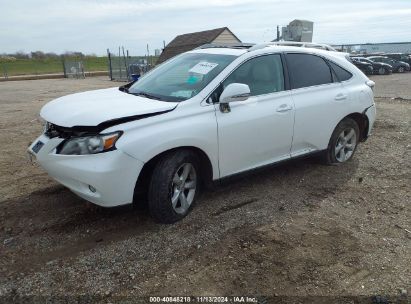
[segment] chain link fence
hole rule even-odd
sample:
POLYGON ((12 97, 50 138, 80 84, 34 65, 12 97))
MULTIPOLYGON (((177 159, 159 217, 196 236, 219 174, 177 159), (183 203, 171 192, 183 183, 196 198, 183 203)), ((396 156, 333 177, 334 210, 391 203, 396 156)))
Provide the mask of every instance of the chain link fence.
POLYGON ((8 71, 7 67, 5 63, 1 63, 1 71, 0 69, 1 74, 0 74, 2 78, 7 79, 8 79, 8 71))
POLYGON ((129 56, 128 52, 120 49, 115 54, 107 50, 107 57, 65 56, 63 55, 58 57, 39 59, 31 58, 17 59, 10 56, 0 56, 0 80, 5 80, 13 78, 26 79, 36 79, 49 77, 52 78, 60 78, 62 77, 76 79, 83 79, 91 73, 99 73, 99 76, 108 71, 110 79, 114 81, 131 81, 136 80, 152 68, 157 58, 156 56, 129 56))
POLYGON ((83 79, 85 78, 85 74, 83 61, 79 60, 72 60, 63 58, 63 63, 64 77, 67 78, 83 79))
POLYGON ((23 79, 58 78, 63 78, 82 79, 91 74, 96 75, 107 75, 107 57, 83 57, 63 56, 40 59, 29 58, 19 59, 14 58, 11 56, 0 56, 0 80, 23 79))
POLYGON ((131 81, 136 80, 142 75, 149 71, 153 66, 152 62, 153 60, 152 56, 129 56, 128 51, 121 53, 120 48, 118 54, 111 53, 108 49, 108 66, 110 79, 114 81, 131 81))

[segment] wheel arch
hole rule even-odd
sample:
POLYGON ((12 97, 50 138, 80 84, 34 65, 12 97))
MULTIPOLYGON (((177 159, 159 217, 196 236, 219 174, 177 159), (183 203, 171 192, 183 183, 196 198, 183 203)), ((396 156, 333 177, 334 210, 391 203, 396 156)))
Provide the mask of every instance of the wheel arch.
POLYGON ((151 175, 156 165, 161 158, 169 154, 178 150, 188 150, 194 152, 199 157, 200 161, 200 169, 201 179, 203 186, 207 186, 211 185, 213 178, 213 166, 211 161, 208 155, 201 149, 197 147, 193 146, 181 146, 173 148, 164 151, 154 156, 148 161, 144 165, 137 179, 134 192, 134 198, 135 202, 137 197, 145 199, 146 194, 151 175))
POLYGON ((369 120, 366 114, 365 113, 361 113, 355 112, 357 113, 352 113, 344 117, 341 121, 347 118, 350 118, 354 120, 358 125, 360 132, 360 136, 359 141, 365 141, 365 140, 367 137, 369 124, 369 120))

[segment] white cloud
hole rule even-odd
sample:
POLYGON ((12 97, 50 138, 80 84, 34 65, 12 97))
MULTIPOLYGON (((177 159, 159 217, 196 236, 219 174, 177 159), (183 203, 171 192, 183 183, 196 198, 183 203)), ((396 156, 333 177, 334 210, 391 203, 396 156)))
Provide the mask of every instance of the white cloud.
POLYGON ((340 43, 382 42, 411 40, 411 2, 407 0, 367 0, 359 1, 291 0, 287 1, 273 0, 208 0, 204 1, 166 0, 151 1, 147 0, 77 0, 67 1, 63 0, 13 1, 0 0, 0 52, 26 51, 39 50, 61 52, 68 50, 77 50, 89 53, 104 54, 107 47, 114 48, 122 44, 133 54, 144 54, 147 42, 152 49, 161 47, 163 40, 169 41, 179 34, 189 32, 227 26, 242 40, 248 42, 260 42, 274 39, 276 24, 285 25, 290 21, 297 18, 308 19, 315 22, 314 39, 319 42, 340 43))

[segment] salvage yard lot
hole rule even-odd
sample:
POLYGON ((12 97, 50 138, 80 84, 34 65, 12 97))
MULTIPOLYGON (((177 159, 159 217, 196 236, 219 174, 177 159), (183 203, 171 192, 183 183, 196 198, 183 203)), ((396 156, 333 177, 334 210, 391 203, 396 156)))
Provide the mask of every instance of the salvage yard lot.
POLYGON ((39 80, 0 83, 0 143, 0 294, 64 295, 101 294, 107 297, 137 295, 298 295, 386 295, 395 296, 410 290, 411 266, 410 184, 411 136, 410 130, 411 110, 411 73, 375 77, 378 115, 373 136, 360 146, 353 160, 343 166, 324 166, 315 158, 293 161, 225 183, 204 192, 190 216, 172 226, 155 224, 146 213, 127 207, 104 209, 86 202, 52 180, 38 167, 29 163, 25 151, 29 143, 39 135, 42 128, 37 118, 40 108, 51 99, 71 93, 117 85, 103 78, 90 78, 83 80, 39 80))

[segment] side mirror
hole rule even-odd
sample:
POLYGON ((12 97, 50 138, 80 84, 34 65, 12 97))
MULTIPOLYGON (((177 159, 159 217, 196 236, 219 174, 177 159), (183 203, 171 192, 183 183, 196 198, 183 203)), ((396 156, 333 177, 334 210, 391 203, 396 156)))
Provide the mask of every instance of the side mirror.
POLYGON ((251 94, 249 86, 245 84, 237 83, 232 83, 227 86, 221 94, 219 100, 220 103, 228 103, 238 101, 243 101, 249 98, 251 94))

